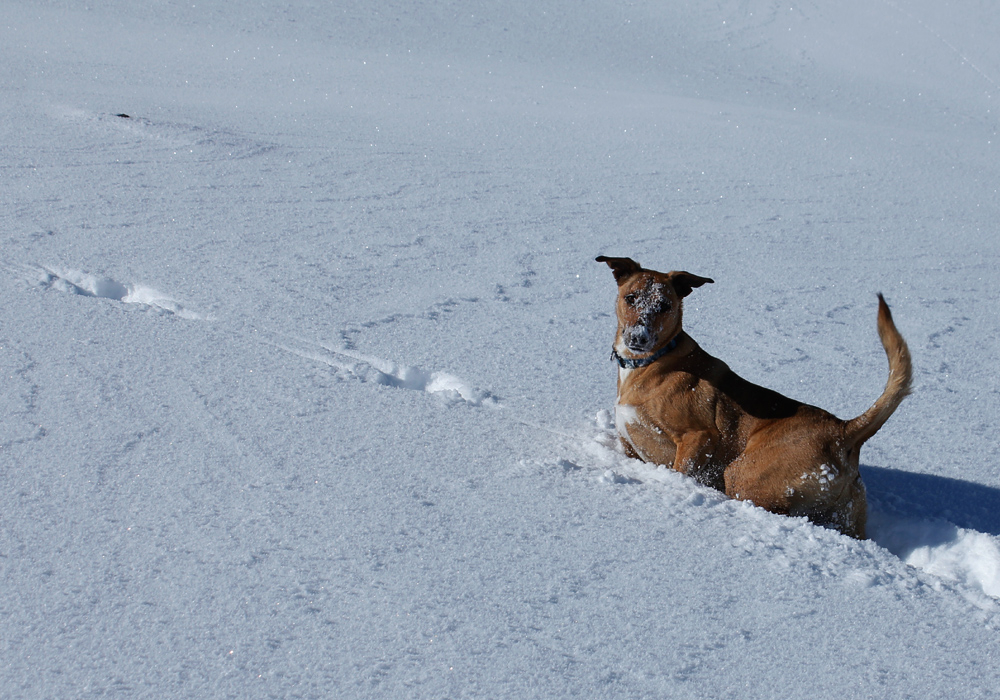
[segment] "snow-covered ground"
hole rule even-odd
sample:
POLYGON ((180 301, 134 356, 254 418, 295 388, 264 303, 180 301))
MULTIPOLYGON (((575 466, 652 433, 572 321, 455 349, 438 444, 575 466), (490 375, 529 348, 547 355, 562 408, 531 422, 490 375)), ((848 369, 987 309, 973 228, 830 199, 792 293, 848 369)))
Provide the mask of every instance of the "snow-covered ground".
POLYGON ((1000 13, 988 2, 913 0, 691 3, 527 0, 503 2, 163 2, 6 0, 0 7, 0 582, 0 696, 7 698, 496 698, 990 698, 1000 689, 1000 375, 1000 169, 998 123, 1000 13), (612 435, 614 280, 595 255, 628 255, 655 269, 686 269, 716 280, 687 299, 687 331, 744 377, 851 418, 880 394, 887 367, 875 333, 876 291, 884 292, 915 357, 915 392, 861 454, 871 504, 870 540, 863 542, 724 498, 676 474, 623 458, 612 435))

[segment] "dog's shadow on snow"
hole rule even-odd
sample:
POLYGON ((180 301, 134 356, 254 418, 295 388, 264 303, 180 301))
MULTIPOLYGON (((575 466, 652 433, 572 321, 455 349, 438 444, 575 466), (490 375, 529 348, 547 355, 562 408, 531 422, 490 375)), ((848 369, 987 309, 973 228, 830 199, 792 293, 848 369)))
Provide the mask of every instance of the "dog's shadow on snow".
POLYGON ((861 465, 860 469, 870 501, 897 516, 928 521, 946 521, 959 527, 993 535, 1000 536, 1000 489, 979 484, 945 477, 915 473, 894 469, 865 465, 861 465))

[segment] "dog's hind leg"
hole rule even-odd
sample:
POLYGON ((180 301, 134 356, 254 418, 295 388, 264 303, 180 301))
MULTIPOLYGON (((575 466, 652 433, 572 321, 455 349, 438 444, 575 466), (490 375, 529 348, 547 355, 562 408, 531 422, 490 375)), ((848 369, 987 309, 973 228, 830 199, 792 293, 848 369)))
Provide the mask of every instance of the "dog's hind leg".
MULTIPOLYGON (((813 522, 819 525, 837 530, 846 535, 859 539, 866 539, 867 504, 865 487, 859 474, 848 489, 844 499, 831 509, 823 512, 813 513, 802 513, 813 522)), ((793 515, 799 514, 792 511, 793 515)))
POLYGON ((834 529, 859 540, 865 538, 866 510, 865 486, 855 470, 848 465, 835 465, 826 461, 805 460, 793 449, 772 449, 769 454, 745 453, 725 470, 725 492, 731 498, 749 501, 764 509, 777 514, 806 517, 815 524, 834 529))

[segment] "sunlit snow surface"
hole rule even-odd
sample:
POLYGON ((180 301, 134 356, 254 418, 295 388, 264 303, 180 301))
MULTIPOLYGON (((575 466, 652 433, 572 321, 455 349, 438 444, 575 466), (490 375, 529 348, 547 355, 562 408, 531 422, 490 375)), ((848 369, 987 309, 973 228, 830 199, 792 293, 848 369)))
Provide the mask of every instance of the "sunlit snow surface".
POLYGON ((0 4, 0 383, 0 695, 4 698, 498 698, 994 698, 1000 683, 1000 444, 999 163, 1000 17, 989 4, 849 0, 845 3, 477 2, 86 3, 13 0, 0 4), (745 378, 848 418, 862 413, 883 389, 887 368, 875 331, 877 292, 884 292, 915 359, 914 393, 862 451, 872 539, 861 542, 724 497, 670 471, 623 457, 615 433, 614 280, 595 255, 629 256, 656 270, 684 269, 716 280, 685 299, 685 330, 745 378))

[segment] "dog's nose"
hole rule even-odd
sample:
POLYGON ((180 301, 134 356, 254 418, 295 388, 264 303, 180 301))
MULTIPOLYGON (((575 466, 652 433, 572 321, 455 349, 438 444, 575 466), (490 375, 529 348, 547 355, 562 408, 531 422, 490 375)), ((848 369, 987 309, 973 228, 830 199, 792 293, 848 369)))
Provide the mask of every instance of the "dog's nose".
POLYGON ((644 348, 649 344, 651 336, 648 330, 645 326, 634 326, 629 328, 625 336, 625 340, 626 346, 633 350, 640 350, 644 348))

